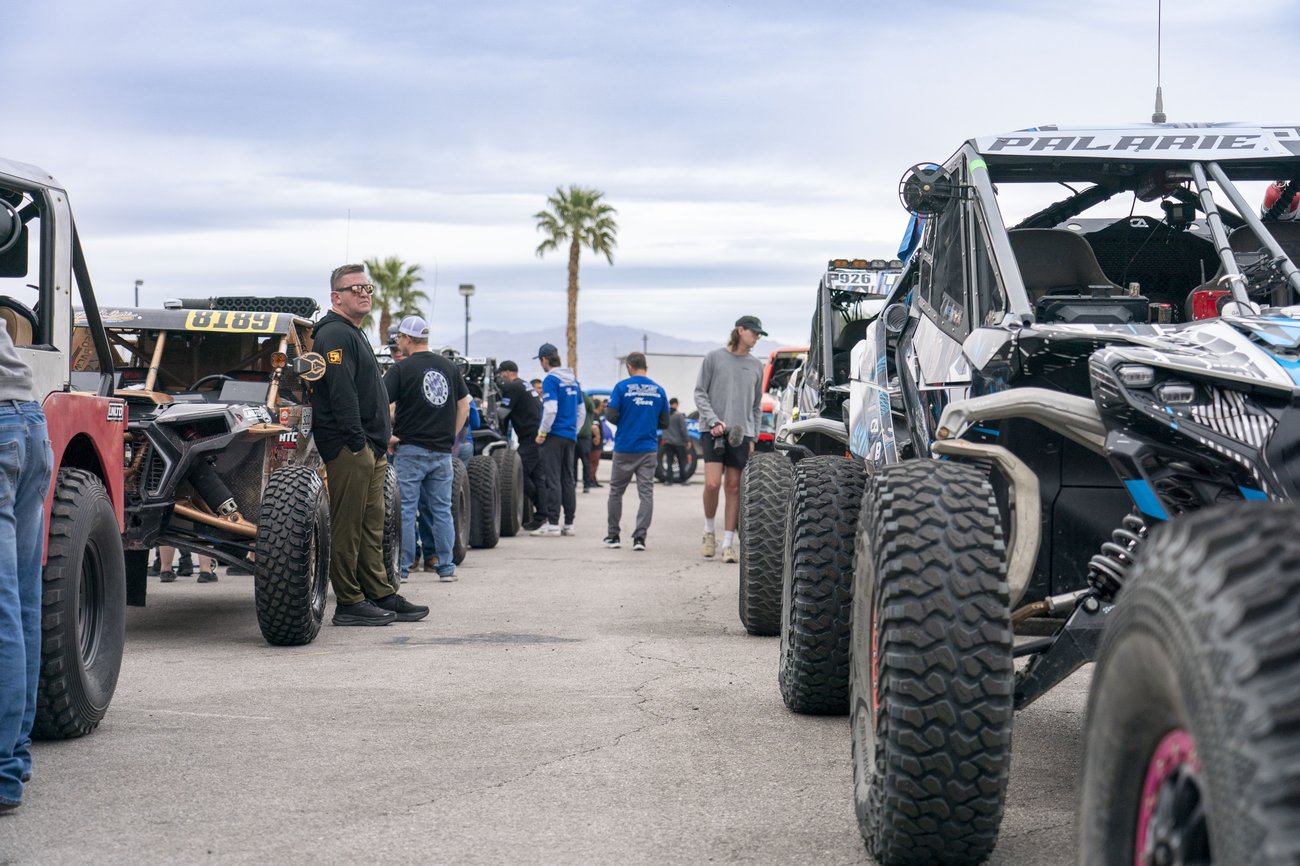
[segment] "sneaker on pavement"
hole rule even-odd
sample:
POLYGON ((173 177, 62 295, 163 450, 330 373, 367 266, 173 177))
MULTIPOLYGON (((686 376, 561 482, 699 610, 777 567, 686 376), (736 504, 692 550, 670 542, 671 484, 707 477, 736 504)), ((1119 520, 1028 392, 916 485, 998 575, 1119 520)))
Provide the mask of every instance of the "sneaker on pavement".
POLYGON ((0 803, 0 815, 3 815, 12 812, 18 808, 20 804, 10 803, 0 803))
POLYGON ((712 533, 704 533, 701 547, 701 554, 706 557, 711 558, 716 554, 716 536, 712 533))
POLYGON ((397 621, 406 622, 419 621, 427 616, 430 609, 426 606, 412 604, 401 595, 396 593, 373 601, 373 605, 385 611, 394 612, 397 621))
POLYGON ((218 581, 217 575, 212 571, 200 571, 200 572, 197 578, 197 583, 213 583, 218 581))
POLYGON ((458 581, 457 570, 453 565, 449 570, 437 571, 439 581, 447 583, 458 581))
POLYGON ((573 524, 567 524, 562 527, 561 534, 565 536, 575 536, 576 534, 573 524))
POLYGON ((432 556, 424 559, 423 566, 424 570, 431 572, 437 570, 438 562, 437 557, 432 556))
POLYGON ((738 555, 734 546, 733 546, 723 548, 722 559, 723 563, 734 563, 738 562, 738 555))
POLYGON ((615 534, 611 534, 604 539, 603 543, 606 548, 614 549, 622 547, 619 535, 615 534))
POLYGON ((177 578, 176 574, 173 570, 169 569, 168 570, 160 572, 159 577, 160 582, 165 583, 175 582, 177 578))
POLYGON ((335 626, 384 626, 393 622, 397 617, 393 611, 382 609, 368 599, 354 604, 337 604, 332 621, 335 626))
POLYGON ((545 523, 530 532, 530 536, 545 537, 560 536, 562 531, 559 525, 555 524, 545 523))
POLYGON ((521 528, 526 531, 531 532, 543 526, 545 521, 537 520, 535 519, 522 524, 521 528))
POLYGON ((644 538, 634 538, 634 541, 632 549, 635 551, 646 551, 646 543, 644 538))

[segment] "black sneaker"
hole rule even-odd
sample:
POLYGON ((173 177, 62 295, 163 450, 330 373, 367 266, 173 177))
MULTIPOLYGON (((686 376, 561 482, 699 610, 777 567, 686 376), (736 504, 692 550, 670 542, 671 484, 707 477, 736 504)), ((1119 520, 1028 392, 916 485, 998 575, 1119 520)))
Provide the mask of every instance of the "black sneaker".
POLYGON ((176 574, 173 570, 169 569, 168 570, 160 572, 159 576, 160 582, 165 583, 175 582, 177 578, 176 574))
POLYGON ((394 612, 380 608, 368 599, 357 603, 348 605, 337 604, 332 621, 335 626, 382 626, 390 624, 397 618, 394 612))
POLYGON ((192 557, 189 553, 182 553, 179 559, 178 566, 175 572, 180 576, 192 576, 194 573, 194 565, 192 557))
POLYGON ((539 519, 535 519, 522 524, 522 528, 524 531, 531 532, 541 527, 545 521, 539 519))
POLYGON ((606 548, 616 549, 621 547, 620 535, 614 534, 606 537, 603 542, 606 548))
POLYGON ((4 815, 10 813, 19 808, 19 804, 5 803, 0 803, 0 815, 4 815))
POLYGON ((200 571, 197 579, 197 583, 213 583, 218 581, 217 575, 212 571, 200 571))
POLYGON ((395 616, 397 621, 412 622, 421 620, 427 616, 430 609, 426 606, 416 605, 411 603, 399 594, 394 594, 379 599, 373 600, 372 604, 386 612, 392 612, 395 616))
POLYGON ((632 549, 635 551, 646 551, 646 543, 644 538, 634 537, 634 541, 632 549))
POLYGON ((157 576, 161 573, 160 555, 156 553, 146 570, 147 576, 157 576))

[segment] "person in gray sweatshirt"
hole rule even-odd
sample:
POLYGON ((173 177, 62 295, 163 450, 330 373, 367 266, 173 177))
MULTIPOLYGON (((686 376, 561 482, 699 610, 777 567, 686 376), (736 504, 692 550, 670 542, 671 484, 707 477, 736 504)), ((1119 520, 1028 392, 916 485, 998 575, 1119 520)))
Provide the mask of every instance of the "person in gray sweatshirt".
POLYGON ((735 533, 739 511, 741 474, 754 447, 760 423, 764 364, 750 353, 761 336, 767 335, 758 317, 746 315, 737 320, 725 348, 716 349, 704 357, 693 396, 699 413, 705 476, 703 499, 705 523, 701 552, 706 558, 716 555, 715 519, 720 491, 725 488, 724 536, 722 558, 724 562, 736 562, 735 533))
POLYGON ((21 805, 25 784, 32 776, 31 734, 36 710, 41 644, 41 562, 45 544, 44 504, 52 470, 52 458, 45 416, 34 396, 32 372, 15 348, 6 328, 0 326, 0 471, 3 475, 4 496, 0 500, 0 816, 21 805))

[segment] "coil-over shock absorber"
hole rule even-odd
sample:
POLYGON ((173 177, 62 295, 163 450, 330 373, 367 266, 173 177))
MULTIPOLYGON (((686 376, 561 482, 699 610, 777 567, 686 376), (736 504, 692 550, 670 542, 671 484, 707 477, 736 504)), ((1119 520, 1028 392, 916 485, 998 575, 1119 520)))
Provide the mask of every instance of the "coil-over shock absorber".
POLYGON ((1099 553, 1090 559, 1087 581, 1104 599, 1114 599, 1124 584, 1128 571, 1148 533, 1147 524, 1141 516, 1135 513, 1124 516, 1121 527, 1114 530, 1111 540, 1103 544, 1099 553))

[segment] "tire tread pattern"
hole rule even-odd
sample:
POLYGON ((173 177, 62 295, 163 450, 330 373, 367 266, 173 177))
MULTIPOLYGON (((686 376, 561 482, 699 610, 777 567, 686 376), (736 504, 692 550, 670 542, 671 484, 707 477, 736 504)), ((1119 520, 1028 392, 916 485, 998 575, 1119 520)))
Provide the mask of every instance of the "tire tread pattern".
POLYGON ((472 548, 489 549, 498 546, 501 518, 501 504, 498 483, 498 465, 496 460, 488 455, 475 455, 468 462, 467 471, 470 488, 471 515, 470 520, 469 543, 472 548))
POLYGON ((742 475, 739 523, 739 617, 748 634, 760 636, 776 635, 780 633, 782 565, 785 536, 785 514, 792 487, 793 470, 790 459, 780 454, 755 454, 747 463, 742 475))
POLYGON ((316 471, 304 466, 291 466, 273 471, 264 491, 260 510, 254 567, 255 603, 259 628, 269 644, 280 646, 298 646, 312 643, 320 630, 324 614, 325 586, 328 582, 330 551, 330 530, 328 496, 324 482, 316 471))

